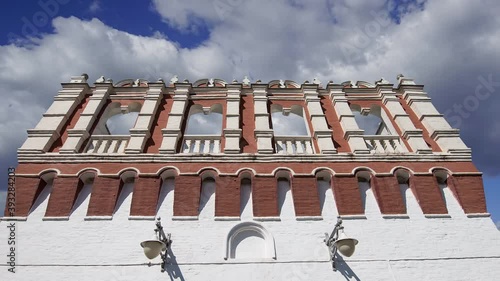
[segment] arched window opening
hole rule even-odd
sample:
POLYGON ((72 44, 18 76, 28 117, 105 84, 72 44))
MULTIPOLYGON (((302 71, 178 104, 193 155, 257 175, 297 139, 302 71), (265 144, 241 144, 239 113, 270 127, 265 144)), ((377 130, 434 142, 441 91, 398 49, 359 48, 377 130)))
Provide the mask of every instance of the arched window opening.
POLYGON ((304 111, 301 106, 295 105, 290 108, 284 108, 281 106, 275 104, 271 106, 271 111, 272 123, 275 136, 309 136, 304 117, 304 111))
POLYGON ((313 150, 309 133, 304 116, 305 116, 302 106, 295 105, 290 108, 284 108, 281 106, 275 104, 271 106, 271 117, 274 134, 276 153, 281 154, 312 154, 313 150))
POLYGON ((253 222, 242 222, 231 229, 226 237, 224 259, 231 259, 254 260, 272 259, 276 259, 276 253, 274 239, 270 233, 260 224, 253 222))
POLYGON ((392 130, 389 128, 384 119, 385 114, 379 106, 373 105, 369 108, 362 108, 357 105, 351 105, 351 108, 355 117, 355 119, 360 129, 364 130, 364 135, 392 135, 392 130))
POLYGON ((184 136, 184 141, 182 149, 183 153, 220 153, 220 137, 222 132, 223 114, 223 107, 219 104, 214 104, 210 108, 199 105, 193 105, 190 109, 187 122, 186 129, 184 136))
POLYGON ((118 196, 113 214, 114 217, 128 217, 130 213, 130 209, 131 205, 133 189, 135 181, 135 172, 131 171, 128 171, 121 175, 120 184, 118 196))
POLYGON ((130 129, 134 128, 141 107, 141 103, 134 102, 128 105, 123 105, 118 102, 113 102, 108 105, 92 134, 92 136, 84 151, 88 153, 123 153, 130 139, 130 129))
POLYGON ((140 110, 142 105, 136 102, 127 105, 123 105, 118 102, 113 102, 108 105, 98 124, 93 133, 93 135, 130 135, 130 129, 134 127, 140 110))

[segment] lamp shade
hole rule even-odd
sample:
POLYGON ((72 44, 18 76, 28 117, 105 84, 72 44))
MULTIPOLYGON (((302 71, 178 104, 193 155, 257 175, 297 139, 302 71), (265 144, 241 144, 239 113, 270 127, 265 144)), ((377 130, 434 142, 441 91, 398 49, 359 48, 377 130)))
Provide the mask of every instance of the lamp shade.
POLYGON ((153 259, 157 257, 160 253, 162 251, 166 251, 166 244, 158 240, 148 240, 141 242, 141 244, 140 244, 143 248, 145 256, 149 259, 153 259))
POLYGON ((334 243, 340 253, 345 256, 348 257, 352 256, 355 250, 355 244, 356 246, 358 244, 358 240, 352 238, 348 238, 346 235, 343 230, 340 232, 339 237, 334 243))

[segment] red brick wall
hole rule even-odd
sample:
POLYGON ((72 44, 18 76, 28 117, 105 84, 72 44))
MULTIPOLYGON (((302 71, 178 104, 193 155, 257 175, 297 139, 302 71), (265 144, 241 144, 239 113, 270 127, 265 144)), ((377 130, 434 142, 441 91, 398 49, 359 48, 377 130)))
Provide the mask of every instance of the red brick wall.
POLYGON ((486 204, 482 178, 480 175, 468 175, 466 176, 449 176, 447 180, 447 185, 452 191, 455 197, 462 207, 465 213, 487 213, 486 204))
POLYGON ((336 176, 332 178, 333 182, 333 190, 334 194, 339 215, 357 215, 364 214, 364 210, 363 207, 357 178, 355 176, 351 176, 341 177, 336 176))
POLYGON ((273 177, 254 177, 252 180, 252 196, 253 212, 255 217, 270 217, 279 216, 278 204, 277 199, 277 180, 273 177))
POLYGON ((45 181, 39 178, 34 178, 16 176, 15 181, 15 205, 13 215, 9 211, 9 205, 6 203, 4 215, 7 217, 12 216, 24 217, 28 215, 34 203, 46 185, 45 181))
POLYGON ((312 177, 293 177, 291 185, 291 191, 292 193, 296 216, 320 216, 321 214, 319 199, 317 188, 316 178, 311 176, 312 177))
POLYGON ((371 178, 371 187, 378 204, 380 210, 382 214, 406 214, 406 207, 404 203, 403 198, 400 191, 399 184, 395 176, 376 176, 371 178))
POLYGON ((409 186, 416 198, 424 214, 447 214, 448 212, 445 204, 444 199, 436 178, 432 175, 419 175, 410 177, 409 186))
POLYGON ((241 108, 240 112, 241 118, 242 137, 240 141, 240 146, 242 149, 243 153, 257 153, 257 145, 254 133, 255 131, 254 103, 253 96, 251 95, 247 95, 242 97, 240 106, 241 108))
POLYGON ((159 195, 162 183, 161 179, 157 177, 146 177, 140 176, 135 179, 133 190, 130 214, 132 216, 155 216, 157 209, 159 195))
POLYGON ((119 178, 101 177, 96 177, 93 184, 92 189, 89 205, 87 212, 87 216, 112 216, 117 202, 118 197, 121 191, 123 185, 123 181, 119 178))
POLYGON ((72 209, 77 197, 84 185, 84 183, 77 177, 56 177, 53 182, 52 190, 50 195, 48 204, 47 209, 45 215, 47 217, 65 217, 70 215, 72 209))
POLYGON ((240 185, 241 181, 239 177, 233 176, 221 176, 216 179, 215 204, 215 216, 220 217, 228 216, 231 217, 236 217, 240 216, 240 185))
POLYGON ((179 176, 175 178, 174 201, 174 216, 198 216, 199 210, 200 195, 201 187, 201 177, 197 175, 190 176, 187 175, 183 176, 179 176))

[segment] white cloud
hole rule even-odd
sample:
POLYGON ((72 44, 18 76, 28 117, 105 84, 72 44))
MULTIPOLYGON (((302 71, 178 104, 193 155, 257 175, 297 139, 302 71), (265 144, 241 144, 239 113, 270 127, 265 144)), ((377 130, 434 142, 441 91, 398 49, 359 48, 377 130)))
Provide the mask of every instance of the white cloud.
POLYGON ((89 5, 89 10, 91 13, 95 13, 101 10, 102 9, 100 0, 93 0, 91 3, 90 7, 89 5))

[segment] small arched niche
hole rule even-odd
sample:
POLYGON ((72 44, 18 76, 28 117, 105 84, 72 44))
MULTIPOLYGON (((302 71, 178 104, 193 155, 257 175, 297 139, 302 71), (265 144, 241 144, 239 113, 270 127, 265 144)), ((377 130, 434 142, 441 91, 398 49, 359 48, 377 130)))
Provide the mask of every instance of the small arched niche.
POLYGON ((253 222, 243 222, 238 224, 231 229, 228 234, 225 243, 225 248, 224 259, 264 260, 267 259, 276 259, 276 253, 274 239, 272 235, 260 224, 253 222))

